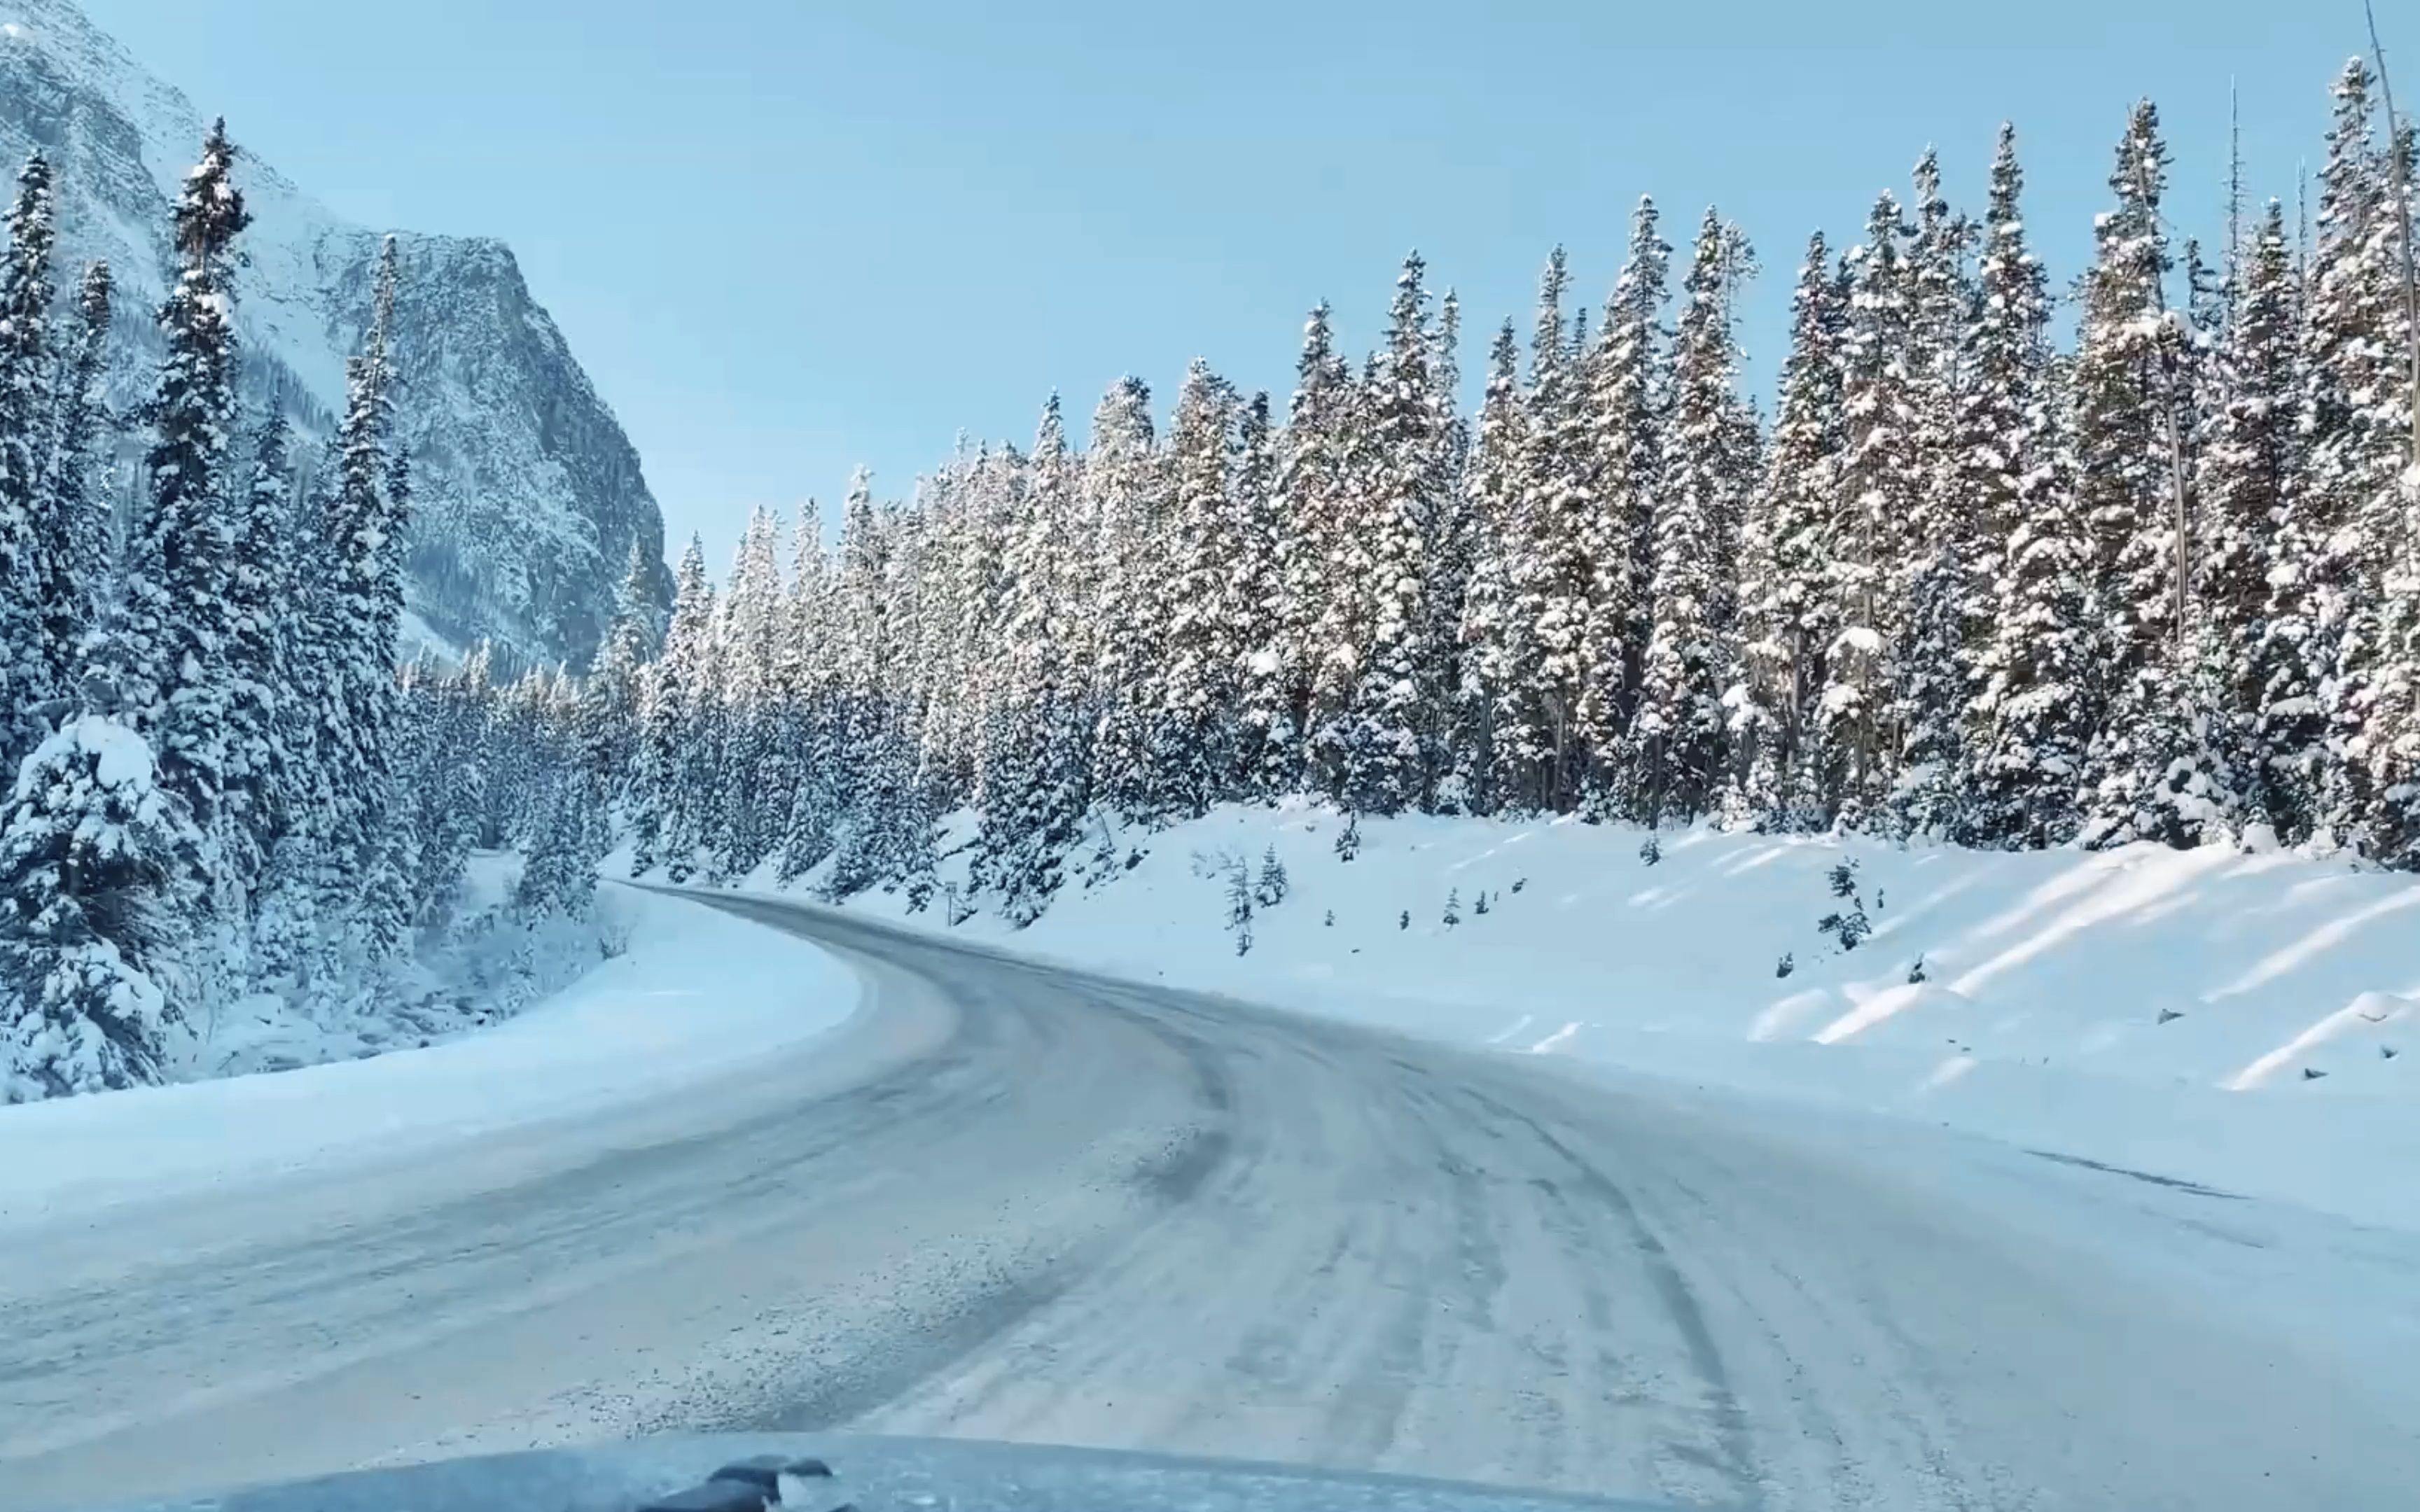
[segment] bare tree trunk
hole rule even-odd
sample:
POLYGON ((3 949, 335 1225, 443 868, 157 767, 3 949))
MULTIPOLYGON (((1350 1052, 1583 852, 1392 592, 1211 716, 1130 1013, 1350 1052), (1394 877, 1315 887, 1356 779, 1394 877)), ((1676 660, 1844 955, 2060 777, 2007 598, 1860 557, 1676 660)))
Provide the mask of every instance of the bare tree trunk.
MULTIPOLYGON (((2406 468, 2420 476, 2420 274, 2415 274, 2412 220, 2412 174, 2409 143, 2395 105, 2372 6, 2365 0, 2365 11, 2387 119, 2390 162, 2397 205, 2408 356, 2410 360, 2410 436, 2406 468)), ((2408 548, 2420 553, 2420 544, 2408 548)))
MULTIPOLYGON (((2174 517, 2174 577, 2175 652, 2180 694, 2190 709, 2192 641, 2190 633, 2193 555, 2192 524, 2181 391, 2185 366, 2180 352, 2171 352, 2167 365, 2167 422, 2174 517)), ((2173 339, 2180 344, 2186 338, 2172 327, 2173 339)))

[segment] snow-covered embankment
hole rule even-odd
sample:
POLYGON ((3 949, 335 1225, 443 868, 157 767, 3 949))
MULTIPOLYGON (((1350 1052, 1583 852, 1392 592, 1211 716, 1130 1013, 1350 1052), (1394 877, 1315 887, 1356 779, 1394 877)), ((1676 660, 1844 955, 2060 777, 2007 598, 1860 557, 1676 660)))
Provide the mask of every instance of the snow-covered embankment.
POLYGON ((861 999, 858 979, 835 959, 806 942, 675 898, 613 888, 598 901, 628 918, 628 948, 559 994, 500 1024, 432 1046, 284 1072, 144 1088, 0 1108, 0 1224, 69 1217, 130 1198, 204 1195, 276 1175, 427 1154, 542 1123, 607 1114, 726 1076, 842 1024, 861 999))

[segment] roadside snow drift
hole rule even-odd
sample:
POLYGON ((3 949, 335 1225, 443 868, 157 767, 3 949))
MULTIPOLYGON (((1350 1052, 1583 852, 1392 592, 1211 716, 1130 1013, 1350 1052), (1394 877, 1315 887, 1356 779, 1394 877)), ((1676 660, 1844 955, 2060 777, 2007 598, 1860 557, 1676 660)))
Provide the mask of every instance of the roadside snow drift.
POLYGON ((0 1223, 47 1218, 131 1197, 190 1194, 283 1172, 391 1157, 538 1122, 609 1110, 745 1068, 753 1059, 832 1028, 855 1010, 861 991, 854 974, 809 943, 678 899, 613 888, 598 900, 629 918, 628 949, 552 998, 494 1026, 429 1047, 285 1072, 122 1091, 0 1108, 0 1223))
MULTIPOLYGON (((1120 975, 1218 991, 1472 1044, 1621 1066, 1703 1085, 1919 1119, 2049 1151, 2420 1227, 2420 879, 2285 855, 2159 848, 2009 854, 1687 830, 1655 837, 1631 826, 1418 817, 1359 820, 1356 858, 1339 858, 1340 814, 1301 804, 1274 810, 1233 806, 1158 833, 1130 828, 1024 933, 980 914, 957 930, 1120 975), (1859 912, 1871 933, 1850 949, 1820 919, 1859 912), (1264 877, 1272 856, 1284 874, 1281 902, 1264 877), (1851 896, 1835 897, 1831 875, 1847 861, 1851 896), (1251 911, 1238 919, 1237 872, 1251 911)), ((896 915, 902 901, 875 893, 851 905, 896 915)), ((957 848, 943 882, 958 882, 967 853, 957 848)))

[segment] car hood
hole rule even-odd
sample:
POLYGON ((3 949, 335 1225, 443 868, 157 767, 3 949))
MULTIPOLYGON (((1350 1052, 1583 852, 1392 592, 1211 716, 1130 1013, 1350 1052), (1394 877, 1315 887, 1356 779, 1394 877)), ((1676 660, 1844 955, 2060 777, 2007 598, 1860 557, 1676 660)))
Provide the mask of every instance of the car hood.
POLYGON ((818 1512, 1680 1512, 1668 1505, 1523 1490, 1415 1477, 1327 1472, 1273 1464, 1048 1446, 830 1434, 721 1434, 665 1436, 589 1447, 537 1450, 361 1471, 195 1496, 121 1503, 89 1512, 636 1512, 659 1504, 710 1509, 808 1506, 818 1512), (748 1500, 737 1490, 752 1477, 771 1487, 776 1466, 794 1466, 806 1473, 779 1479, 783 1501, 748 1500), (752 1462, 738 1481, 714 1481, 717 1470, 752 1462))

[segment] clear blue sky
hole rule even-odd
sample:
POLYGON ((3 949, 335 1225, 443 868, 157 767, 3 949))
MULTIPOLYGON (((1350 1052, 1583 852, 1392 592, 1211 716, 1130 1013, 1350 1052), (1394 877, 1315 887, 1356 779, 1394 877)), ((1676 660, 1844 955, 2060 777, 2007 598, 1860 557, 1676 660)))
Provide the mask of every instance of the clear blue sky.
MULTIPOLYGON (((1468 369, 1504 315, 1527 322, 1541 261, 1559 239, 1592 306, 1617 270, 1631 203, 1652 192, 1682 241, 1710 200, 1745 224, 1765 263, 1747 329, 1760 392, 1771 381, 1792 270, 1810 228, 1854 238, 1876 190, 1900 186, 1923 146, 1939 145, 1954 202, 1978 208, 1995 124, 2015 120, 2031 185, 2028 217, 2061 285, 2081 267, 2128 102, 2146 92, 2160 102, 2176 162, 2171 215, 2188 231, 2220 225, 2230 76, 2239 84, 2249 184, 2291 202, 2298 160, 2318 160, 2329 80, 2365 39, 2358 0, 1750 1, 1644 8, 1607 0, 1232 0, 1217 5, 989 0, 414 0, 406 6, 309 0, 85 0, 96 21, 338 212, 374 225, 503 236, 639 447, 675 543, 699 529, 719 567, 751 505, 837 497, 856 461, 894 490, 944 456, 958 429, 1024 441, 1052 388, 1079 421, 1112 378, 1135 371, 1166 401, 1191 355, 1283 397, 1305 310, 1325 296, 1355 347, 1374 338, 1399 257, 1416 246, 1466 302, 1468 369)), ((2382 7, 2390 53, 2420 97, 2420 26, 2402 0, 2382 7)))

